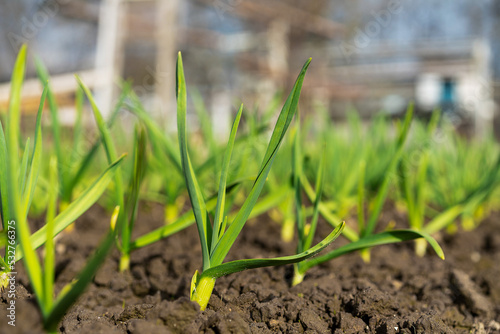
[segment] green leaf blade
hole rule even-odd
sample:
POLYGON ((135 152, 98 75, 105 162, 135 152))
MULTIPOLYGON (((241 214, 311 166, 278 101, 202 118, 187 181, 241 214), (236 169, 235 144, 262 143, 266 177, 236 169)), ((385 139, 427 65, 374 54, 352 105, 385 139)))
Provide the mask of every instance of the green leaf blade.
POLYGON ((222 263, 225 257, 238 236, 252 210, 256 203, 271 168, 278 149, 292 120, 297 110, 300 93, 305 74, 310 63, 311 59, 308 59, 304 65, 296 81, 294 86, 283 107, 277 121, 263 160, 256 180, 247 198, 236 216, 214 250, 211 258, 214 266, 222 263))
POLYGON ((200 276, 205 277, 218 278, 227 275, 245 270, 271 266, 276 266, 301 262, 316 255, 317 254, 333 242, 341 233, 345 225, 344 221, 328 235, 328 236, 315 246, 301 253, 295 255, 276 258, 266 259, 237 260, 221 264, 213 267, 203 272, 200 276))
POLYGON ((49 202, 47 210, 46 233, 45 253, 44 264, 44 277, 43 275, 44 286, 45 306, 47 310, 51 310, 53 303, 53 297, 55 273, 55 256, 54 233, 54 219, 58 190, 57 167, 57 157, 52 156, 49 163, 50 167, 50 172, 49 179, 51 187, 49 191, 49 202))
POLYGON ((9 201, 11 216, 15 223, 16 239, 19 243, 18 247, 25 253, 25 257, 24 261, 29 279, 42 310, 42 314, 46 314, 43 302, 44 298, 42 286, 42 273, 41 266, 30 240, 31 233, 21 201, 21 195, 19 189, 19 151, 18 146, 19 142, 21 94, 25 71, 26 53, 26 45, 23 45, 18 53, 11 80, 11 87, 7 123, 7 155, 8 159, 7 178, 7 196, 9 201))
POLYGON ((413 116, 414 106, 413 108, 413 103, 410 103, 406 114, 404 122, 397 140, 396 151, 390 162, 389 166, 385 174, 382 184, 379 189, 376 196, 374 206, 365 229, 363 232, 363 236, 367 236, 373 233, 384 204, 388 194, 390 183, 394 177, 395 170, 398 165, 402 155, 405 142, 408 135, 413 116))
MULTIPOLYGON (((86 211, 97 201, 107 188, 114 176, 114 174, 122 161, 125 155, 124 155, 112 164, 95 180, 93 184, 89 187, 74 201, 62 212, 54 219, 54 236, 58 234, 78 218, 86 211)), ((46 225, 31 235, 30 241, 34 249, 36 249, 42 245, 46 240, 46 225)), ((24 257, 24 251, 18 246, 16 250, 16 261, 24 257)))
POLYGON ((129 270, 130 245, 132 233, 137 214, 141 184, 144 174, 146 166, 146 136, 144 126, 137 126, 135 132, 134 149, 133 156, 134 163, 130 178, 129 192, 126 210, 131 211, 124 213, 128 215, 128 224, 122 229, 122 256, 120 264, 120 271, 129 270))
POLYGON ((213 231, 212 238, 211 251, 213 251, 217 243, 225 230, 220 227, 223 222, 224 216, 224 211, 226 188, 227 178, 229 170, 229 166, 235 142, 236 134, 241 117, 243 108, 243 105, 241 105, 236 116, 232 126, 228 143, 224 157, 221 174, 220 177, 218 194, 217 203, 215 210, 214 226, 213 231))
POLYGON ((428 234, 424 232, 407 229, 387 231, 367 236, 355 242, 352 242, 333 251, 327 254, 314 258, 303 263, 300 269, 304 272, 312 267, 345 254, 364 249, 368 249, 375 246, 401 242, 421 238, 425 238, 440 258, 444 260, 444 253, 437 241, 428 234))
POLYGON ((28 164, 29 160, 28 160, 30 145, 30 140, 31 139, 27 138, 25 145, 21 162, 21 169, 18 171, 19 175, 19 188, 22 194, 23 193, 24 193, 27 177, 28 164))
MULTIPOLYGON (((326 160, 325 150, 323 148, 323 152, 320 160, 317 174, 316 191, 316 197, 313 208, 313 216, 311 222, 310 228, 304 244, 304 251, 311 247, 316 230, 319 216, 319 204, 321 203, 321 199, 323 191, 324 176, 324 172, 326 160)), ((298 182, 300 183, 300 179, 298 182)))
POLYGON ((41 120, 44 106, 46 98, 48 91, 48 86, 45 86, 41 96, 36 122, 34 145, 34 148, 31 159, 29 172, 27 178, 27 182, 25 192, 23 196, 23 207, 27 215, 31 204, 35 190, 40 168, 40 164, 42 155, 42 137, 41 120))
POLYGON ((430 234, 436 233, 449 225, 453 223, 453 222, 458 216, 464 212, 464 205, 455 205, 442 212, 435 217, 427 224, 423 227, 423 231, 430 234))
MULTIPOLYGON (((58 161, 58 169, 59 183, 61 187, 63 199, 68 194, 65 194, 66 186, 66 180, 64 176, 66 175, 66 168, 64 163, 65 159, 62 152, 61 129, 59 121, 58 111, 58 107, 55 96, 51 90, 47 90, 47 97, 51 119, 51 126, 52 134, 54 141, 54 147, 58 161)), ((44 87, 49 85, 50 76, 45 66, 40 58, 35 57, 35 68, 39 79, 41 83, 44 87)))
POLYGON ((7 223, 11 218, 11 217, 7 193, 8 188, 9 176, 7 172, 8 168, 8 151, 4 132, 2 123, 0 120, 0 196, 1 202, 0 206, 1 210, 0 210, 2 221, 2 227, 4 231, 7 223))
POLYGON ((194 213, 202 248, 203 264, 204 270, 210 267, 210 248, 209 243, 211 240, 212 233, 205 202, 189 157, 187 143, 186 117, 187 109, 187 102, 186 85, 181 55, 180 51, 177 60, 177 75, 176 86, 177 108, 177 115, 178 135, 181 158, 182 168, 186 184, 194 213))

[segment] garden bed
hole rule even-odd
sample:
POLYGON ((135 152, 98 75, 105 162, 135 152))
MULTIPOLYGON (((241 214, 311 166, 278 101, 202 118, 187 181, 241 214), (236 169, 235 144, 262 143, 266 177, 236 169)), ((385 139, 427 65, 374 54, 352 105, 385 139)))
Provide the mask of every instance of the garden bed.
MULTIPOLYGON (((201 268, 201 254, 196 227, 192 226, 169 238, 134 252, 131 258, 131 271, 123 274, 118 273, 118 251, 109 257, 85 293, 66 315, 58 328, 65 333, 341 333, 500 333, 500 238, 498 234, 500 215, 497 211, 484 221, 475 231, 444 235, 439 240, 446 256, 445 262, 429 251, 423 259, 415 256, 412 242, 372 248, 372 262, 366 265, 356 253, 347 255, 310 270, 302 283, 290 289, 293 266, 286 266, 245 271, 218 279, 207 310, 203 312, 188 298, 191 278, 195 270, 201 268)), ((74 231, 63 235, 57 240, 56 292, 76 275, 98 243, 108 227, 110 214, 95 206, 78 220, 74 231)), ((280 226, 264 216, 249 221, 226 260, 294 254, 296 244, 280 241, 280 226)), ((6 293, 2 293, 0 312, 0 333, 43 333, 41 317, 27 286, 27 278, 18 262, 16 328, 6 325, 6 293)), ((161 206, 142 205, 135 232, 139 235, 163 224, 163 211, 161 206)), ((400 224, 405 218, 393 208, 386 206, 380 222, 396 221, 400 224)), ((318 235, 325 235, 330 229, 321 221, 318 235)), ((344 243, 340 237, 329 249, 344 243)))

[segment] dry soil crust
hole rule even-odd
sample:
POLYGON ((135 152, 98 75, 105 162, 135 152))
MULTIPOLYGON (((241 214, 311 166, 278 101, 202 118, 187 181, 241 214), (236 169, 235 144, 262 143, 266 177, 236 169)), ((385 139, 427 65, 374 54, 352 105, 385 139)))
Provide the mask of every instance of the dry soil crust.
MULTIPOLYGON (((430 252, 423 259, 414 255, 412 242, 372 249, 372 262, 364 264, 356 253, 348 255, 311 270, 304 282, 290 289, 292 266, 246 271, 218 279, 207 310, 203 312, 187 298, 192 275, 201 265, 201 256, 197 233, 194 226, 172 237, 133 253, 130 273, 119 274, 117 270, 118 256, 116 252, 108 259, 85 294, 69 311, 59 326, 63 333, 340 333, 500 333, 500 216, 497 212, 484 221, 475 231, 443 236, 440 241, 446 256, 445 262, 430 252)), ((97 206, 78 221, 74 232, 62 236, 58 241, 57 270, 57 285, 58 289, 75 277, 91 251, 95 248, 109 223, 109 215, 97 206)), ((281 242, 279 226, 264 217, 248 222, 227 260, 261 257, 271 257, 294 253, 294 245, 281 242)), ((19 262, 18 293, 15 328, 7 325, 5 292, 0 299, 0 333, 42 333, 41 320, 19 262)), ((161 224, 163 215, 160 208, 143 206, 137 225, 137 233, 142 234, 161 224)), ((383 216, 386 221, 392 217, 403 218, 391 209, 387 209, 383 216)), ((323 227, 319 233, 327 234, 329 227, 323 227)), ((336 247, 344 241, 338 240, 330 247, 336 247)))

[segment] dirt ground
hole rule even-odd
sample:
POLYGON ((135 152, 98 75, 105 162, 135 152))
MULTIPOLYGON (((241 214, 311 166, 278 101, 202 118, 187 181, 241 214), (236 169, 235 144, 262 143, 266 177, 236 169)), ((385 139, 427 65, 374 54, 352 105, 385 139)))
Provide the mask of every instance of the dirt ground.
MULTIPOLYGON (((107 260, 84 295, 68 312, 58 328, 64 333, 263 333, 500 333, 500 213, 491 214, 475 231, 437 236, 446 256, 445 262, 429 251, 423 259, 415 256, 412 242, 378 247, 372 250, 372 262, 366 265, 356 253, 347 255, 310 270, 302 283, 290 289, 293 266, 287 266, 246 271, 218 279, 207 310, 203 312, 188 298, 191 278, 196 269, 201 269, 201 253, 197 233, 194 226, 162 241, 134 252, 131 258, 131 271, 123 274, 118 273, 118 254, 116 250, 107 260)), ((109 213, 96 206, 76 222, 76 230, 59 238, 57 242, 57 290, 74 278, 109 225, 109 213)), ((263 216, 248 222, 226 260, 287 255, 294 253, 295 245, 280 240, 280 226, 263 216)), ((0 298, 0 333, 42 333, 41 318, 20 263, 18 265, 16 328, 7 325, 5 291, 0 298)), ((142 205, 135 234, 141 235, 162 224, 163 213, 160 206, 142 205)), ((390 208, 384 211, 382 221, 393 219, 402 220, 404 216, 390 208)), ((330 230, 324 223, 318 234, 325 235, 330 230)), ((346 242, 340 238, 329 249, 346 242)))

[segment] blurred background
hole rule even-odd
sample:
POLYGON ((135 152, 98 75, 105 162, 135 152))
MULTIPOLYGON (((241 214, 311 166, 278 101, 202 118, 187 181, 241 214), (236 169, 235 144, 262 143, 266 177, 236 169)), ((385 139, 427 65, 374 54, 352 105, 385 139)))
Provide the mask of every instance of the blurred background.
MULTIPOLYGON (((75 84, 73 73, 78 73, 94 91, 103 112, 108 113, 114 104, 122 79, 132 80, 134 89, 149 110, 171 124, 175 124, 175 63, 177 52, 182 50, 189 91, 197 90, 201 95, 219 131, 225 132, 237 105, 242 102, 250 109, 262 110, 268 107, 276 94, 291 87, 305 60, 312 56, 313 61, 306 77, 301 104, 302 113, 308 113, 320 108, 336 119, 342 119, 349 110, 355 109, 366 119, 379 112, 395 115, 403 114, 409 101, 415 101, 419 116, 426 117, 437 106, 459 127, 469 134, 480 136, 491 131, 500 132, 497 107, 500 96, 500 2, 491 0, 468 1, 458 0, 327 1, 228 0, 9 0, 0 2, 0 110, 5 111, 8 101, 9 81, 16 54, 22 43, 28 43, 30 55, 39 57, 46 64, 52 77, 52 87, 62 107, 63 119, 72 124, 75 84)), ((35 113, 41 90, 31 60, 24 91, 23 113, 35 113)))

